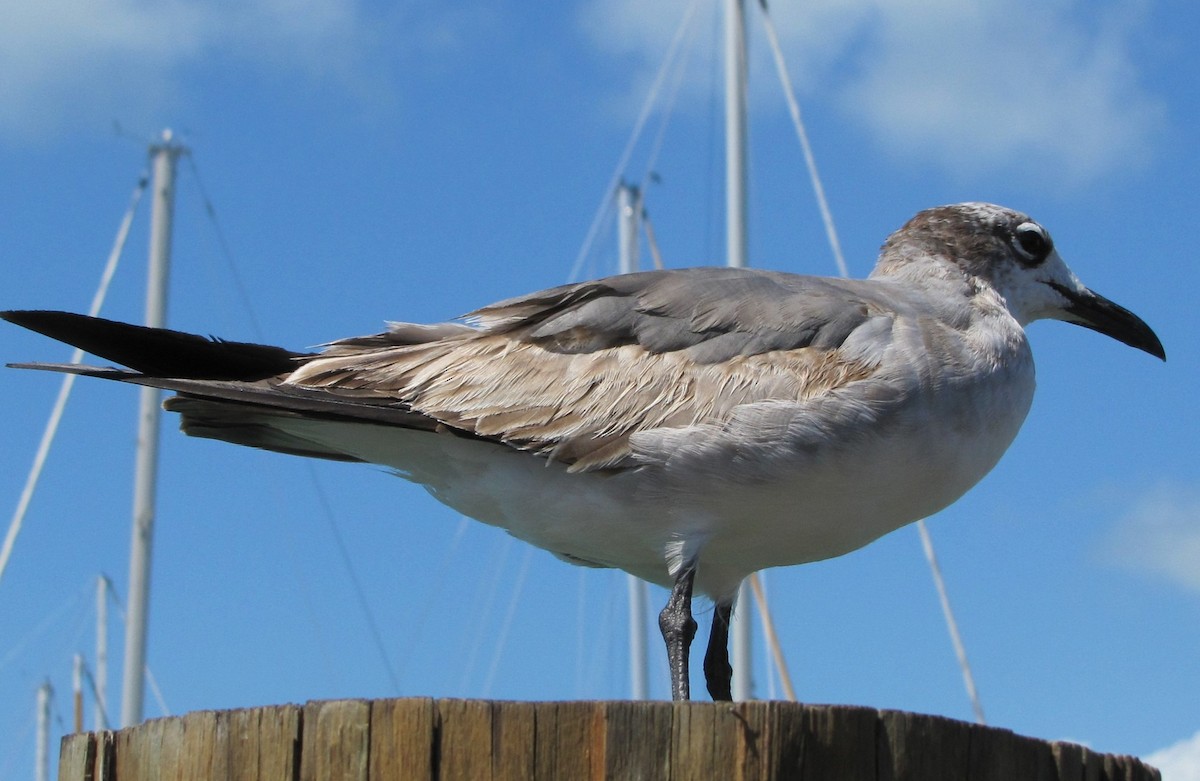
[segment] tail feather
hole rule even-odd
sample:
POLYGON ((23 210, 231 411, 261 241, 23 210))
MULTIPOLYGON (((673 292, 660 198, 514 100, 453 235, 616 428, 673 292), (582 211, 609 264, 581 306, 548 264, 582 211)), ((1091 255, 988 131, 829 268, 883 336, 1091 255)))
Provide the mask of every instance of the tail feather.
POLYGON ((291 418, 304 417, 432 431, 437 430, 439 422, 384 397, 341 395, 328 390, 291 386, 282 381, 309 355, 267 345, 222 341, 171 330, 150 328, 64 312, 46 311, 0 311, 0 318, 80 348, 129 368, 103 368, 73 364, 28 363, 9 366, 75 374, 158 388, 179 394, 166 400, 164 408, 181 414, 181 429, 190 435, 302 456, 351 461, 360 459, 296 436, 271 425, 291 418))
POLYGON ((291 417, 303 417, 302 413, 284 409, 274 409, 212 399, 187 396, 175 396, 166 401, 165 408, 181 415, 181 431, 190 436, 218 440, 234 444, 299 456, 340 461, 360 461, 361 459, 296 436, 271 424, 277 419, 291 417))
POLYGON ((0 311, 0 318, 79 348, 148 376, 231 381, 236 380, 253 382, 289 372, 296 368, 296 360, 307 355, 272 346, 219 340, 167 329, 151 328, 66 312, 40 310, 0 311))

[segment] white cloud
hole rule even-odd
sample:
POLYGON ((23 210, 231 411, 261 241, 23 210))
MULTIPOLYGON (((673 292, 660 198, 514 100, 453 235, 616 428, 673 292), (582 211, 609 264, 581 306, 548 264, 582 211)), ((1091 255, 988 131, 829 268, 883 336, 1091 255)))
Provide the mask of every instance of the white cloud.
POLYGON ((396 51, 412 51, 453 44, 453 27, 471 22, 471 14, 462 8, 447 13, 421 12, 409 4, 367 12, 364 0, 154 0, 42 0, 5 3, 0 15, 0 139, 26 141, 73 125, 104 126, 116 119, 135 128, 179 104, 190 71, 216 63, 253 66, 298 75, 318 83, 329 82, 354 94, 377 92, 381 76, 380 60, 396 51), (414 38, 423 30, 435 32, 440 40, 421 41, 414 38), (437 30, 430 25, 439 16, 437 30))
MULTIPOLYGON (((1137 30, 1137 4, 1121 4, 1118 11, 1067 0, 1018 7, 1002 0, 844 0, 770 5, 795 82, 804 93, 832 94, 845 113, 863 125, 881 147, 898 156, 968 174, 1015 169, 1078 183, 1144 163, 1165 116, 1160 102, 1141 88, 1130 49, 1137 30)), ((635 0, 590 0, 584 19, 586 27, 605 50, 637 55, 647 67, 656 67, 688 1, 646 3, 635 0)), ((760 82, 775 78, 763 41, 752 52, 752 71, 760 82)), ((750 29, 759 27, 755 3, 747 3, 750 29)), ((707 82, 712 68, 696 68, 696 85, 707 82)), ((713 36, 699 35, 698 44, 706 47, 713 36)))
POLYGON ((1161 576, 1187 589, 1200 593, 1200 489, 1167 484, 1161 484, 1152 488, 1135 502, 1130 510, 1111 530, 1106 545, 1108 557, 1122 567, 1161 576))
POLYGON ((880 142, 895 154, 917 154, 931 159, 944 158, 969 173, 1011 166, 1026 170, 1040 168, 1077 183, 1105 172, 1138 164, 1147 158, 1151 139, 1162 117, 1159 105, 1140 90, 1128 48, 1129 24, 1102 20, 1095 30, 1084 29, 1084 7, 1072 18, 1063 4, 1015 6, 998 2, 965 3, 897 0, 880 4, 862 61, 863 75, 847 88, 844 104, 872 128, 880 142))
MULTIPOLYGON (((723 3, 716 0, 663 0, 651 3, 640 0, 585 0, 581 16, 581 28, 599 50, 630 62, 630 68, 641 68, 641 74, 630 73, 627 80, 636 81, 634 92, 639 103, 652 76, 656 72, 689 9, 695 5, 686 46, 688 71, 683 81, 684 92, 707 110, 714 73, 720 86, 722 77, 718 71, 722 59, 723 3)), ((801 3, 772 3, 771 12, 789 64, 793 80, 802 91, 821 85, 829 70, 855 38, 860 36, 874 0, 811 0, 801 3)), ((782 107, 775 72, 775 66, 758 20, 757 3, 747 2, 751 89, 764 94, 755 97, 757 105, 773 102, 782 107)))
POLYGON ((6 4, 0 18, 0 69, 7 75, 0 82, 0 128, 5 134, 34 135, 52 131, 68 115, 93 106, 112 103, 141 94, 148 100, 160 100, 166 89, 162 72, 174 62, 192 56, 200 49, 205 35, 203 15, 193 8, 177 3, 154 5, 116 0, 47 0, 43 2, 6 4), (129 78, 140 72, 145 76, 129 78))
POLYGON ((1159 769, 1162 773, 1163 781, 1200 781, 1200 731, 1194 735, 1158 751, 1144 758, 1146 762, 1159 769))
MULTIPOLYGON (((1060 0, 1018 7, 1000 0, 808 0, 802 3, 777 2, 770 5, 796 84, 803 93, 829 95, 885 149, 897 156, 970 174, 1017 168, 1080 183, 1145 160, 1164 115, 1160 103, 1141 87, 1130 48, 1138 30, 1139 3, 1084 4, 1078 0, 1060 0)), ((359 0, 40 0, 4 3, 0 19, 0 138, 27 139, 74 124, 102 125, 116 118, 135 127, 183 99, 187 72, 212 62, 243 62, 349 86, 351 92, 378 91, 382 60, 398 51, 427 53, 431 47, 462 48, 463 30, 495 29, 505 18, 473 1, 433 10, 407 1, 386 10, 359 0)), ((582 0, 581 24, 598 49, 623 58, 647 85, 691 0, 582 0)), ((717 54, 719 2, 700 0, 687 87, 695 101, 706 106, 717 54)), ((783 106, 758 18, 757 3, 747 2, 756 105, 783 106)))

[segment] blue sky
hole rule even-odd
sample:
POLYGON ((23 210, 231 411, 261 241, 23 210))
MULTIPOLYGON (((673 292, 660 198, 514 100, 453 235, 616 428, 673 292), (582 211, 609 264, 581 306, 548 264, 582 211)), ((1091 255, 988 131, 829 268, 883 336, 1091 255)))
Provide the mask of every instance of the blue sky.
MULTIPOLYGON (((169 318, 172 327, 299 348, 379 329, 384 320, 436 321, 568 278, 650 84, 689 4, 612 0, 384 5, 353 0, 257 0, 229 3, 54 0, 0 10, 0 247, 3 307, 86 310, 152 136, 171 126, 193 152, 181 165, 169 318), (206 210, 204 193, 213 205, 224 246, 206 210)), ((1200 484, 1196 440, 1200 354, 1191 298, 1200 285, 1194 255, 1199 10, 1184 2, 931 2, 823 1, 773 8, 852 275, 866 275, 885 236, 922 207, 981 199, 1024 209, 1048 227, 1065 259, 1088 285, 1142 315, 1163 338, 1168 364, 1067 324, 1037 323, 1031 329, 1040 387, 1024 432, 982 485, 929 522, 990 723, 1042 738, 1080 740, 1099 750, 1147 755, 1174 745, 1170 778, 1195 778, 1200 730, 1200 484)), ((183 437, 164 424, 149 659, 171 713, 343 697, 418 695, 538 699, 627 697, 624 575, 575 568, 442 508, 422 491, 372 467, 316 463, 183 437)), ((79 382, 0 592, 0 779, 32 774, 34 691, 49 676, 61 725, 69 725, 71 655, 93 653, 93 579, 105 572, 125 597, 136 395, 128 388, 79 382)), ((910 527, 842 559, 767 574, 776 623, 801 699, 972 717, 916 532, 910 527)), ((674 100, 646 200, 668 266, 722 262, 720 75, 711 48, 721 38, 711 1, 701 1, 686 41, 685 67, 665 82, 674 100)), ((751 26, 751 264, 813 274, 836 274, 755 11, 751 26)), ((14 509, 59 382, 48 374, 0 371, 4 432, 0 493, 14 509)), ((141 319, 148 212, 144 203, 104 315, 141 319)), ((66 360, 69 350, 9 326, 0 333, 3 360, 66 360)), ((614 229, 607 222, 580 266, 584 277, 615 272, 614 229)), ((642 182, 663 120, 660 103, 623 174, 642 182)), ((123 631, 113 613, 109 697, 118 699, 123 631)), ((652 694, 666 697, 665 660, 652 645, 652 694)), ((755 672, 760 697, 771 693, 765 662, 755 672)), ((651 589, 652 615, 665 597, 651 589)))

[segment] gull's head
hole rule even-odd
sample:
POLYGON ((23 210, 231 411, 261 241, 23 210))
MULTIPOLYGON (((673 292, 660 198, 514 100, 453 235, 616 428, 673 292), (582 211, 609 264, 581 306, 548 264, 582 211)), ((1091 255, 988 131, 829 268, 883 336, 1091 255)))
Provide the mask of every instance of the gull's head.
POLYGON ((921 275, 949 276, 955 269, 971 281, 984 282, 1002 296, 1009 311, 1021 325, 1048 318, 1081 325, 1165 360, 1165 350, 1153 330, 1135 314, 1087 288, 1061 259, 1047 230, 1025 214, 987 203, 964 203, 923 210, 887 239, 874 275, 917 278, 921 275))

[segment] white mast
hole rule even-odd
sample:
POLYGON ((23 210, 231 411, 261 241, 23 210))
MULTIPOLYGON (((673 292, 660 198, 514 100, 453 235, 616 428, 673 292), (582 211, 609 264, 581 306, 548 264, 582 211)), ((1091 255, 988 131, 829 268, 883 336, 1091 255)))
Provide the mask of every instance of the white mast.
POLYGON ((629 629, 631 698, 637 700, 648 700, 648 669, 646 627, 646 603, 647 599, 645 582, 627 573, 629 610, 629 629))
POLYGON ((46 680, 37 690, 37 711, 36 716, 37 722, 35 778, 39 781, 49 781, 49 734, 50 700, 53 691, 50 681, 46 680))
POLYGON ((73 673, 72 677, 73 699, 73 732, 78 733, 83 731, 83 688, 84 660, 82 654, 76 653, 73 659, 73 673))
MULTIPOLYGON (((726 169, 726 198, 727 266, 744 268, 748 263, 747 196, 747 56, 744 0, 724 0, 725 5, 726 169)), ((731 626, 732 696, 735 701, 752 699, 750 600, 747 587, 744 582, 739 589, 731 626)))
POLYGON ((98 578, 96 600, 96 645, 95 674, 93 678, 95 703, 94 726, 95 730, 104 730, 108 728, 107 704, 108 634, 108 620, 107 615, 108 595, 110 584, 108 577, 102 574, 98 578))
MULTIPOLYGON (((629 651, 632 699, 643 700, 648 698, 648 666, 646 628, 647 616, 646 604, 647 598, 645 581, 627 574, 629 615, 629 651)), ((637 187, 621 182, 617 189, 618 212, 617 218, 619 259, 619 273, 625 274, 637 271, 639 267, 639 225, 641 213, 641 195, 637 187)))
POLYGON ((624 274, 639 271, 639 231, 641 212, 641 194, 637 186, 628 184, 622 181, 617 188, 618 214, 617 225, 618 229, 619 273, 624 274))
MULTIPOLYGON (((121 726, 135 726, 143 720, 143 709, 151 553, 153 534, 159 431, 160 390, 145 387, 141 389, 129 584, 128 618, 126 631, 121 726)), ((145 324, 152 327, 162 327, 165 322, 167 282, 170 259, 176 161, 186 148, 174 142, 172 132, 168 129, 162 132, 161 142, 150 146, 154 175, 145 324)))
POLYGON ((747 101, 746 97, 747 67, 744 0, 725 0, 725 70, 726 186, 727 266, 744 267, 748 262, 747 219, 747 101))

